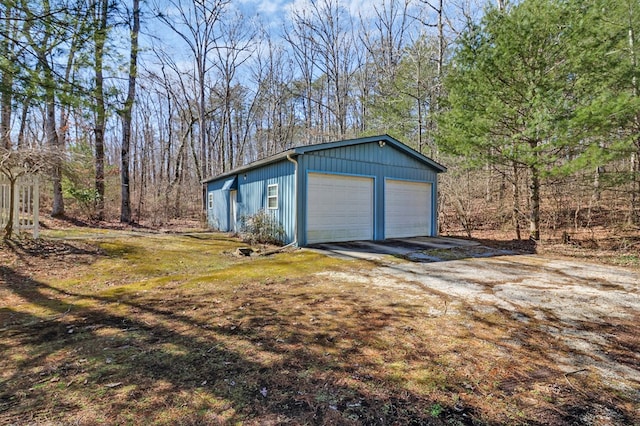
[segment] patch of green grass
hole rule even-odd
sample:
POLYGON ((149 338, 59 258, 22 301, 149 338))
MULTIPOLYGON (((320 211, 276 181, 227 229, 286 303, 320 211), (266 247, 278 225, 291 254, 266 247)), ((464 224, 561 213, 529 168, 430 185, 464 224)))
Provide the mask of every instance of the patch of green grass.
POLYGON ((437 403, 431 406, 429 411, 431 416, 434 417, 438 417, 442 414, 443 410, 443 407, 439 404, 437 403))
POLYGON ((296 278, 323 271, 332 267, 337 267, 344 263, 337 259, 321 255, 310 251, 299 250, 294 252, 276 254, 271 256, 236 261, 232 264, 228 264, 227 267, 213 268, 214 270, 207 274, 193 276, 185 286, 189 287, 215 283, 223 283, 227 285, 236 285, 242 282, 251 281, 259 281, 264 282, 279 281, 289 278, 296 278))
POLYGON ((439 259, 443 261, 460 259, 466 257, 464 253, 460 253, 457 249, 431 249, 429 250, 425 250, 421 252, 427 255, 439 259))
POLYGON ((241 245, 240 242, 221 237, 217 234, 205 234, 196 239, 187 236, 165 235, 153 235, 135 238, 117 237, 92 241, 104 252, 105 256, 97 259, 90 265, 85 268, 85 273, 60 281, 59 285, 67 288, 73 286, 76 290, 85 289, 92 293, 99 287, 106 296, 137 292, 179 281, 212 271, 225 268, 239 260, 223 253, 233 250, 241 245))
POLYGON ((74 228, 46 229, 40 229, 40 236, 44 238, 70 239, 77 238, 93 238, 97 236, 104 236, 119 232, 106 229, 73 227, 74 228))
POLYGON ((619 255, 614 257, 613 262, 618 265, 623 266, 633 266, 635 267, 640 266, 640 255, 634 254, 625 254, 619 255))

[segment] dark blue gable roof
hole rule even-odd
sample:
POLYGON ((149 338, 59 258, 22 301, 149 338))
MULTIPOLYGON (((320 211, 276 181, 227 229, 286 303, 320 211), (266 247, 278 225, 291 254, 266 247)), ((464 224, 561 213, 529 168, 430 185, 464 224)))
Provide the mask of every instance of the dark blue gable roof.
POLYGON ((422 163, 434 169, 437 173, 446 172, 447 168, 418 152, 388 135, 375 136, 345 140, 296 147, 278 154, 263 159, 210 178, 202 183, 206 183, 226 177, 244 172, 294 156, 325 150, 375 142, 383 143, 393 147, 422 163))

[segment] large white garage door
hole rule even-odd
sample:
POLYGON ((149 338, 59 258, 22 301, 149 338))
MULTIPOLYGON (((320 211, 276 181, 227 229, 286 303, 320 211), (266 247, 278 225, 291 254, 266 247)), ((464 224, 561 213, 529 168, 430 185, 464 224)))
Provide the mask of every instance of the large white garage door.
POLYGON ((432 186, 430 183, 393 180, 385 180, 385 238, 396 238, 431 235, 432 186))
POLYGON ((373 203, 373 178, 368 178, 316 173, 308 173, 307 229, 307 243, 333 242, 359 240, 372 240, 374 224, 373 203))

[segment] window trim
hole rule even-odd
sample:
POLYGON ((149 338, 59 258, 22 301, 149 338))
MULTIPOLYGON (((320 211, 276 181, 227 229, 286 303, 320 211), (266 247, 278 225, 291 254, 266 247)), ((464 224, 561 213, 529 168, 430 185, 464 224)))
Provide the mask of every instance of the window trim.
POLYGON ((267 208, 270 210, 276 210, 278 209, 279 199, 279 193, 278 184, 271 184, 267 186, 267 208), (273 196, 271 193, 271 189, 275 187, 275 193, 273 196), (275 200, 275 204, 274 206, 270 205, 272 204, 272 200, 275 200))
POLYGON ((208 195, 208 209, 211 210, 213 209, 214 205, 214 194, 213 192, 209 192, 208 195))

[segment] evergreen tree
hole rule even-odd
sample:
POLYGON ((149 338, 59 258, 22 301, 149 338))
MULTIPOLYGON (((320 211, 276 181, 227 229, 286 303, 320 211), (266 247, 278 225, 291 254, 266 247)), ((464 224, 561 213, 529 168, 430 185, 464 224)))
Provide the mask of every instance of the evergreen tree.
POLYGON ((448 109, 440 118, 440 144, 445 150, 464 156, 476 165, 490 165, 528 169, 530 238, 540 239, 540 190, 545 176, 562 173, 569 174, 584 166, 586 161, 600 162, 604 160, 599 142, 618 132, 626 116, 633 116, 634 104, 628 91, 620 91, 620 76, 629 74, 611 57, 620 41, 620 34, 604 23, 606 10, 596 0, 588 3, 545 0, 522 2, 505 10, 489 9, 480 23, 465 34, 456 51, 446 83, 448 109))
POLYGON ((628 196, 629 206, 627 218, 630 223, 637 223, 640 216, 640 106, 638 54, 637 36, 640 31, 640 0, 627 0, 612 3, 601 0, 592 0, 586 3, 576 1, 574 7, 581 17, 574 22, 580 35, 570 47, 572 64, 578 77, 575 89, 576 110, 572 124, 572 129, 583 129, 582 133, 574 130, 573 135, 581 138, 578 142, 584 150, 584 154, 573 159, 564 165, 564 173, 570 173, 582 169, 595 170, 594 192, 613 186, 628 196))

